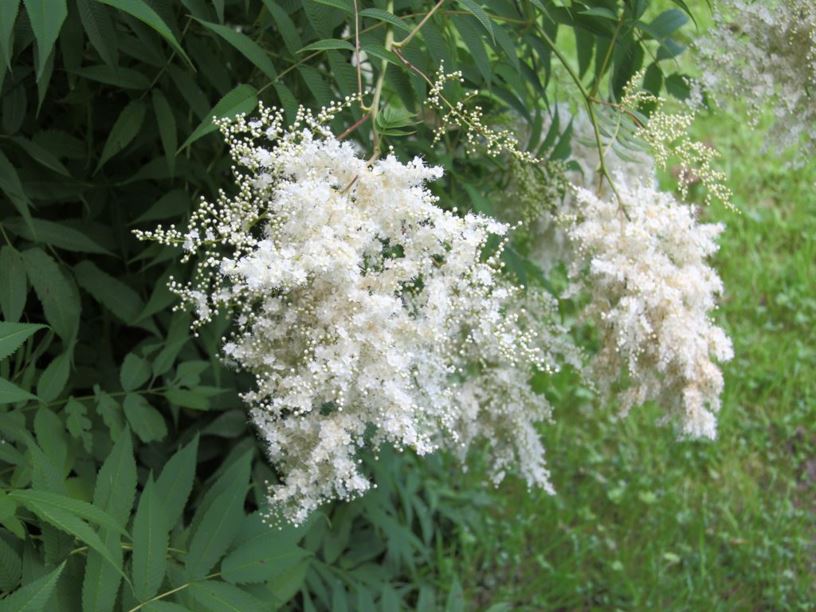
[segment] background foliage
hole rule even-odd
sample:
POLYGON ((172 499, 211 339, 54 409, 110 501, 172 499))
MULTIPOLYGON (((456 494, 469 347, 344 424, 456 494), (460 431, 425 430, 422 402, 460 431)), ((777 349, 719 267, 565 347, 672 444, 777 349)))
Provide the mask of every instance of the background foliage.
MULTIPOLYGON (((324 508, 301 528, 268 529, 258 519, 267 481, 276 478, 247 423, 237 392, 249 384, 219 363, 217 345, 229 322, 223 319, 191 338, 185 313, 171 311, 175 300, 165 287, 169 275, 185 276, 174 249, 135 242, 130 230, 160 222, 182 224, 199 196, 210 198, 230 182, 229 161, 211 118, 254 110, 259 100, 294 114, 299 103, 315 108, 357 91, 353 52, 352 0, 6 0, 0 3, 0 309, 0 571, 1 609, 132 610, 317 608, 346 609, 464 609, 466 601, 533 601, 481 585, 473 558, 491 555, 492 538, 473 548, 473 534, 500 533, 504 500, 462 483, 461 475, 441 457, 421 461, 387 453, 368 463, 379 488, 356 502, 324 508)), ((685 48, 678 30, 689 22, 685 2, 541 0, 473 2, 446 2, 398 57, 384 47, 388 30, 402 40, 432 7, 426 1, 360 2, 361 45, 370 61, 372 83, 387 64, 382 110, 377 124, 363 123, 351 136, 370 149, 374 128, 404 157, 418 153, 446 168, 446 181, 436 187, 442 206, 469 206, 493 214, 489 196, 509 180, 502 165, 466 153, 456 130, 435 147, 429 145, 436 118, 423 104, 429 76, 441 65, 463 71, 465 82, 453 99, 470 90, 493 122, 530 125, 526 146, 547 157, 567 159, 571 130, 553 106, 570 83, 557 55, 562 54, 594 95, 614 97, 637 70, 646 68, 645 88, 682 97, 687 93, 675 59, 685 48)), ((559 605, 635 602, 630 591, 604 600, 589 580, 559 605)), ((510 250, 510 267, 526 282, 546 282, 537 270, 510 250)), ((335 121, 338 134, 363 117, 354 107, 335 121)), ((553 445, 557 475, 565 462, 586 463, 553 445)), ((552 392, 566 402, 582 391, 555 385, 552 392)), ((547 557, 549 530, 541 529, 542 550, 519 553, 547 557)), ((585 505, 569 506, 580 517, 585 505)))

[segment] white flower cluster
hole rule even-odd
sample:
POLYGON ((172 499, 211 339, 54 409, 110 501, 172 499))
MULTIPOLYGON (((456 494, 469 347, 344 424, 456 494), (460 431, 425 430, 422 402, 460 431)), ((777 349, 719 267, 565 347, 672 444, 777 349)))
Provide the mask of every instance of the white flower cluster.
POLYGON ((765 0, 722 0, 715 15, 715 24, 696 45, 703 69, 700 79, 705 89, 720 102, 739 100, 747 104, 755 120, 768 103, 772 104, 776 120, 769 137, 779 150, 784 150, 805 140, 810 153, 816 150, 816 99, 812 96, 816 85, 816 4, 811 0, 780 0, 773 2, 765 0))
POLYGON ((617 175, 615 181, 622 200, 598 197, 591 191, 580 187, 576 189, 572 222, 567 233, 578 251, 572 266, 573 278, 591 296, 585 314, 597 324, 601 335, 601 349, 594 358, 595 381, 605 391, 626 372, 629 384, 622 397, 624 412, 651 399, 660 403, 671 416, 679 417, 683 432, 691 436, 713 438, 716 434, 715 413, 719 410, 723 379, 715 360, 726 361, 732 357, 731 342, 709 316, 723 287, 719 277, 705 260, 717 250, 716 239, 722 229, 722 225, 697 223, 692 207, 678 202, 670 195, 640 181, 617 175))
POLYGON ((280 114, 262 108, 259 120, 238 119, 220 123, 236 163, 237 195, 202 204, 185 233, 170 227, 140 234, 144 238, 181 246, 198 261, 193 284, 174 288, 204 322, 218 309, 232 309, 237 329, 224 345, 225 358, 254 375, 256 385, 244 398, 283 482, 269 486, 271 506, 298 523, 321 503, 332 498, 349 499, 371 487, 360 470, 358 452, 363 445, 376 450, 383 442, 423 454, 444 447, 463 454, 471 444, 482 441, 491 454, 494 482, 516 468, 531 486, 551 487, 535 425, 551 414, 545 398, 532 392, 528 380, 535 370, 551 371, 572 352, 565 334, 551 322, 552 303, 503 280, 497 255, 483 257, 489 236, 506 234, 507 226, 476 214, 460 215, 440 209, 425 184, 443 173, 417 159, 404 164, 391 155, 370 163, 360 158, 352 143, 340 142, 321 127, 326 122, 302 115, 293 128, 285 128, 280 114))

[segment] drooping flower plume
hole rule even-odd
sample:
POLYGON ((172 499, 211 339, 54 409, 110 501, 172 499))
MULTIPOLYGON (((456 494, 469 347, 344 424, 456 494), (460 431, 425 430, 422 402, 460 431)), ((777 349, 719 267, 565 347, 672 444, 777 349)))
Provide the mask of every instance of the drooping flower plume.
POLYGON ((723 290, 720 278, 706 260, 717 251, 716 238, 723 229, 721 225, 698 223, 693 207, 676 201, 671 194, 659 191, 652 185, 618 175, 615 182, 622 200, 599 197, 585 188, 576 188, 573 218, 567 233, 577 250, 571 269, 577 285, 591 297, 584 314, 595 323, 601 334, 601 348, 593 360, 594 379, 600 388, 608 390, 624 370, 630 379, 621 399, 625 411, 650 400, 658 402, 670 416, 678 420, 684 433, 691 436, 712 438, 716 436, 716 414, 719 409, 723 380, 717 361, 727 361, 733 356, 730 340, 711 318, 718 296, 723 290))
POLYGON ((302 115, 294 126, 286 129, 279 113, 263 109, 258 120, 237 119, 220 123, 236 165, 237 195, 202 204, 184 232, 172 228, 143 233, 141 237, 181 246, 198 262, 192 283, 173 287, 204 323, 219 309, 233 311, 237 328, 224 344, 224 357, 255 376, 255 387, 243 396, 283 482, 270 486, 270 501, 290 519, 299 523, 324 500, 357 496, 371 486, 360 470, 358 450, 388 444, 425 454, 442 447, 462 453, 480 439, 491 454, 492 477, 497 483, 509 470, 519 471, 529 484, 550 488, 542 447, 534 424, 549 417, 550 409, 544 397, 533 392, 528 382, 534 371, 556 369, 561 356, 572 353, 567 337, 552 323, 554 308, 547 296, 536 297, 504 280, 497 253, 484 257, 488 237, 506 235, 508 227, 483 216, 441 210, 425 184, 443 173, 417 159, 404 164, 391 155, 369 163, 360 157, 353 144, 336 140, 324 127, 327 118, 302 115))

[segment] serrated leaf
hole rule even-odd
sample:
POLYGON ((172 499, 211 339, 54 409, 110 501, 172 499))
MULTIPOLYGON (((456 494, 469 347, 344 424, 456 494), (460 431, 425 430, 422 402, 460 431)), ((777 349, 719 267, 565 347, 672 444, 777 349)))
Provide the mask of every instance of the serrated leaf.
POLYGON ((162 501, 169 525, 175 525, 181 517, 188 498, 193 486, 196 464, 198 444, 198 435, 188 445, 176 452, 173 456, 165 465, 160 475, 156 481, 156 488, 159 496, 162 501))
POLYGON ((12 140, 28 154, 33 159, 45 167, 65 176, 69 176, 68 170, 65 167, 53 154, 33 141, 21 136, 15 136, 12 140))
POLYGON ((0 405, 15 403, 22 401, 36 400, 38 398, 14 384, 4 379, 0 378, 0 405))
MULTIPOLYGON (((137 476, 130 433, 126 430, 125 435, 120 436, 98 473, 94 493, 93 502, 95 506, 105 511, 115 520, 126 525, 135 496, 137 476)), ((95 552, 90 552, 87 559, 82 592, 83 609, 101 612, 112 610, 115 603, 121 576, 95 552)), ((105 544, 111 549, 121 549, 118 536, 111 531, 104 536, 105 544)))
POLYGON ((143 73, 136 70, 118 66, 111 66, 104 64, 98 65, 86 66, 73 70, 72 73, 83 78, 114 86, 120 89, 128 89, 143 90, 150 87, 150 81, 143 73))
POLYGON ((62 249, 77 252, 112 255, 112 253, 87 236, 83 232, 65 224, 41 219, 32 218, 28 221, 18 218, 14 218, 4 221, 4 225, 19 235, 33 242, 41 242, 62 249))
POLYGON ((74 271, 78 284, 119 319, 126 323, 133 323, 138 317, 144 306, 143 301, 133 289, 118 279, 100 269, 91 261, 85 260, 75 266, 74 271))
POLYGON ((77 0, 77 6, 81 22, 90 42, 97 51, 104 62, 110 66, 116 66, 118 53, 117 35, 109 7, 93 0, 77 0))
POLYGON ((204 511, 196 530, 192 536, 185 565, 187 579, 202 579, 224 554, 238 533, 244 515, 243 509, 247 486, 247 479, 235 479, 204 511))
POLYGON ((38 330, 46 328, 46 326, 37 324, 14 323, 10 322, 0 321, 0 360, 15 352, 23 342, 38 330))
MULTIPOLYGON (((192 206, 189 195, 183 189, 176 189, 166 193, 141 215, 133 221, 133 224, 159 220, 179 216, 189 211, 192 206)), ((175 148, 172 153, 175 157, 175 148)))
POLYGON ((0 602, 0 611, 7 612, 40 612, 44 610, 55 588, 66 563, 64 560, 57 568, 45 575, 23 586, 0 602))
POLYGON ((287 13, 273 0, 263 0, 264 4, 269 11, 276 24, 278 32, 283 40, 286 47, 290 53, 295 54, 303 45, 297 28, 287 13))
POLYGON ((37 42, 38 55, 37 70, 37 81, 42 77, 48 57, 52 52, 55 43, 68 13, 66 0, 23 0, 34 35, 37 42))
POLYGON ((152 477, 150 477, 142 493, 134 519, 133 529, 132 581, 134 588, 134 594, 139 601, 146 601, 156 594, 164 578, 165 572, 169 525, 152 477))
POLYGON ((69 378, 73 348, 72 344, 68 350, 62 353, 52 360, 41 373, 37 382, 37 395, 41 401, 48 403, 56 399, 65 387, 69 378))
POLYGON ((137 135, 143 123, 146 111, 146 106, 142 100, 133 100, 123 109, 112 127, 95 170, 96 173, 113 156, 125 148, 137 135))
POLYGON ((8 245, 4 245, 0 250, 0 308, 6 321, 13 322, 19 321, 26 303, 28 288, 24 264, 21 254, 15 249, 8 245))
POLYGON ((591 7, 579 11, 578 14, 590 16, 599 17, 610 20, 614 22, 618 21, 617 15, 612 11, 606 8, 602 7, 591 7))
POLYGON ((655 39, 663 39, 670 36, 676 31, 686 24, 689 20, 688 16, 682 11, 678 9, 668 9, 657 16, 653 21, 648 24, 638 23, 640 29, 647 33, 655 39))
POLYGON ((265 582, 274 576, 287 570, 311 554, 302 548, 293 544, 286 545, 281 542, 276 530, 270 528, 269 533, 242 544, 225 557, 221 565, 221 573, 224 579, 229 582, 237 584, 265 582))
POLYGON ((18 553, 12 546, 8 544, 4 538, 0 537, 0 590, 7 592, 12 590, 19 584, 22 573, 22 561, 18 553))
POLYGON ((459 0, 459 4, 474 16, 481 24, 490 36, 495 44, 495 38, 492 21, 482 7, 473 0, 459 0))
POLYGON ((492 76, 489 59, 487 55, 479 29, 474 18, 467 16, 454 16, 452 19, 462 39, 470 52, 472 58, 486 83, 490 83, 492 76))
POLYGON ((113 556, 96 532, 84 521, 73 513, 58 508, 54 506, 32 503, 27 506, 31 511, 44 521, 78 539, 97 552, 119 573, 126 578, 122 572, 122 565, 121 558, 113 556))
POLYGON ((197 19, 204 26, 217 34, 236 49, 258 68, 266 76, 271 80, 277 78, 277 72, 271 59, 267 52, 255 42, 244 34, 237 31, 230 27, 209 22, 197 19))
POLYGON ((368 8, 360 11, 359 14, 362 17, 367 17, 390 24, 403 31, 409 34, 412 30, 412 27, 399 17, 385 10, 376 8, 368 8))
MULTIPOLYGON (((0 151, 0 189, 10 200, 20 214, 32 230, 30 209, 32 204, 27 194, 26 194, 16 170, 2 151, 0 151)), ((7 115, 6 110, 4 106, 4 119, 7 115)))
MULTIPOLYGON (((11 70, 12 40, 12 35, 18 12, 20 0, 8 0, 4 2, 0 2, 0 53, 6 62, 6 66, 11 70)), ((2 85, 2 79, 0 79, 0 85, 2 85)))
POLYGON ((97 0, 97 1, 111 6, 117 9, 127 13, 144 23, 155 31, 169 43, 176 53, 178 53, 194 71, 195 68, 192 62, 167 25, 155 11, 143 0, 97 0))
POLYGON ((164 394, 168 402, 177 406, 197 410, 204 411, 209 410, 209 404, 207 397, 195 392, 195 390, 181 389, 176 388, 174 389, 168 389, 164 394))
POLYGON ((188 589, 194 600, 200 605, 202 610, 213 612, 261 612, 269 608, 262 602, 247 592, 233 585, 214 580, 193 582, 188 589))
POLYGON ((136 434, 143 442, 147 443, 163 439, 167 434, 167 427, 164 419, 160 412, 150 404, 142 395, 135 393, 128 393, 125 397, 123 404, 124 412, 131 427, 136 434))
POLYGON ((159 129, 159 134, 171 176, 175 173, 175 161, 178 142, 177 137, 176 121, 172 110, 163 93, 158 89, 154 89, 152 93, 152 101, 159 129))
POLYGON ((314 0, 314 4, 320 4, 326 6, 336 8, 348 13, 352 13, 353 9, 352 0, 314 0))
POLYGON ((135 497, 137 478, 136 466, 133 456, 132 440, 127 430, 126 435, 120 436, 99 471, 94 492, 93 504, 105 511, 116 521, 122 525, 126 524, 135 497))
POLYGON ((141 609, 145 612, 191 612, 190 609, 179 604, 166 601, 167 600, 157 600, 147 604, 141 609))
POLYGON ((17 490, 8 493, 9 497, 35 512, 45 509, 68 513, 78 518, 92 522, 97 525, 118 533, 122 535, 128 535, 122 525, 109 514, 95 505, 64 495, 56 493, 31 489, 17 490))
POLYGON ((70 397, 65 406, 66 422, 66 427, 69 433, 73 438, 81 441, 86 452, 90 454, 92 446, 92 439, 91 432, 92 424, 87 415, 87 409, 83 403, 70 397))
POLYGON ((299 50, 298 53, 303 53, 315 51, 340 50, 347 50, 354 51, 354 46, 349 42, 345 40, 329 38, 317 41, 306 46, 299 50))
POLYGON ((149 362, 130 352, 125 358, 120 369, 120 383, 125 391, 132 391, 140 387, 150 379, 151 373, 151 368, 149 362))
POLYGON ((123 429, 125 428, 123 411, 121 407, 111 396, 95 387, 95 394, 97 403, 96 408, 97 413, 101 416, 103 421, 110 431, 112 440, 118 440, 123 429))
POLYGON ((207 116, 182 145, 179 150, 183 150, 202 137, 216 130, 216 126, 213 122, 213 118, 229 118, 241 113, 250 113, 257 104, 257 92, 252 86, 242 83, 229 92, 215 105, 207 116))

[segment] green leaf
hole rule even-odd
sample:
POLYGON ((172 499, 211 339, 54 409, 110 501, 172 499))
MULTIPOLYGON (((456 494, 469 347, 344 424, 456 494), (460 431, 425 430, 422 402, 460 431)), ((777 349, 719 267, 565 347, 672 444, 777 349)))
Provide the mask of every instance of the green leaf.
POLYGON ((91 261, 85 260, 75 266, 74 271, 78 284, 119 319, 126 323, 131 323, 136 320, 144 307, 143 301, 133 289, 120 280, 101 270, 91 261))
POLYGON ((36 143, 22 136, 16 136, 11 139, 25 151, 33 159, 45 167, 65 176, 69 176, 68 171, 62 163, 50 152, 36 143))
POLYGON ((142 73, 138 71, 120 66, 111 66, 104 64, 98 65, 86 66, 73 70, 72 73, 83 78, 114 86, 120 89, 128 89, 142 90, 150 88, 150 80, 142 73))
POLYGON ((94 491, 93 504, 106 512, 116 521, 122 525, 126 524, 136 494, 137 474, 133 453, 131 437, 127 429, 124 435, 120 436, 98 473, 94 491))
POLYGON ((0 378, 0 405, 17 403, 21 401, 36 400, 37 397, 4 379, 0 378))
POLYGON ((146 443, 163 439, 167 434, 167 427, 164 418, 158 410, 148 403, 144 397, 136 393, 128 393, 123 403, 124 412, 130 425, 133 430, 142 441, 146 443))
POLYGON ((42 372, 37 382, 37 395, 41 401, 48 403, 56 399, 64 389, 68 381, 73 353, 73 345, 70 345, 68 350, 62 353, 51 361, 42 372))
MULTIPOLYGON (((122 524, 126 524, 136 494, 137 475, 130 433, 126 430, 124 435, 120 436, 98 473, 92 502, 122 524)), ((82 599, 83 609, 101 612, 113 610, 121 577, 114 569, 110 567, 98 553, 92 551, 88 555, 82 589, 82 599)), ((107 532, 105 542, 110 549, 121 549, 118 536, 112 532, 107 532)))
POLYGON ((66 427, 69 433, 73 438, 81 441, 86 452, 90 454, 92 447, 92 438, 91 433, 92 423, 87 415, 87 408, 83 403, 70 397, 65 406, 66 422, 66 427))
POLYGON ((132 391, 139 388, 150 379, 151 373, 150 363, 133 353, 129 353, 125 358, 120 369, 120 381, 122 386, 125 391, 132 391))
POLYGON ((276 24, 278 32, 283 40, 286 47, 290 53, 295 54, 303 46, 302 41, 297 28, 287 13, 273 0, 263 0, 264 4, 269 11, 276 24))
POLYGON ((192 582, 188 589, 191 596, 202 607, 199 609, 213 612, 261 612, 268 609, 266 605, 249 593, 233 585, 214 580, 192 582))
POLYGON ((188 445, 176 452, 166 464, 156 482, 156 488, 162 501, 169 525, 175 525, 181 517, 188 498, 193 486, 196 464, 198 444, 198 435, 188 445))
POLYGON ((142 100, 133 100, 124 108, 115 122, 110 132, 95 170, 96 173, 113 156, 125 148, 137 135, 143 123, 146 111, 146 106, 142 100))
POLYGON ((352 13, 353 9, 352 0, 314 0, 314 4, 320 4, 326 6, 336 8, 348 13, 352 13))
POLYGON ((346 40, 330 38, 317 41, 306 46, 299 50, 298 53, 302 53, 316 51, 339 50, 347 50, 354 51, 354 46, 346 40))
POLYGON ((277 75, 274 65, 267 52, 255 42, 244 34, 237 31, 231 27, 217 24, 197 19, 202 25, 217 34, 236 49, 258 68, 266 76, 271 80, 275 79, 277 75))
POLYGON ((689 20, 687 15, 682 11, 678 9, 668 9, 660 14, 649 24, 638 23, 640 29, 647 33, 655 39, 663 39, 668 37, 685 25, 689 20))
POLYGON ((269 529, 269 533, 252 539, 242 544, 225 557, 221 565, 221 573, 224 579, 229 582, 237 584, 265 582, 274 576, 287 570, 311 554, 299 546, 283 543, 277 530, 269 529))
POLYGON ((179 54, 190 66, 194 71, 195 68, 192 62, 178 42, 170 29, 157 13, 143 0, 97 0, 97 1, 111 6, 129 14, 144 23, 155 31, 169 43, 175 52, 179 54))
POLYGON ((598 17, 610 20, 614 22, 618 22, 618 16, 612 10, 602 7, 592 7, 585 9, 578 12, 579 14, 584 15, 598 17))
POLYGON ((123 576, 121 558, 113 555, 94 530, 84 521, 74 514, 50 505, 43 505, 32 503, 27 507, 42 520, 78 539, 97 552, 123 576))
POLYGON ((22 560, 17 552, 12 546, 8 544, 4 538, 0 537, 0 590, 7 592, 12 590, 19 584, 22 574, 22 560))
POLYGON ((94 0, 77 0, 77 6, 81 22, 90 42, 97 51, 104 62, 111 67, 116 66, 118 52, 117 34, 111 14, 110 8, 94 0))
POLYGON ((28 288, 24 264, 21 253, 7 244, 0 248, 0 307, 6 321, 13 322, 20 320, 27 298, 28 288))
MULTIPOLYGON (((191 210, 192 206, 190 197, 186 191, 182 189, 175 189, 166 193, 141 215, 133 221, 133 224, 159 220, 179 216, 191 210)), ((172 152, 175 159, 175 147, 172 152)))
MULTIPOLYGON (((234 479, 224 491, 205 509, 199 524, 191 539, 185 566, 187 579, 202 579, 224 554, 237 535, 244 517, 243 509, 247 486, 247 479, 234 479)), ((199 514, 203 508, 199 508, 199 514)))
POLYGON ((0 612, 37 612, 44 611, 65 566, 66 562, 64 560, 59 566, 47 574, 25 585, 4 599, 0 601, 0 612))
POLYGON ((207 116, 181 146, 181 151, 202 137, 216 130, 216 126, 213 122, 213 118, 229 118, 241 113, 250 113, 257 104, 257 92, 251 85, 241 84, 230 91, 215 105, 207 116))
POLYGON ((47 60, 50 55, 68 13, 66 0, 23 0, 37 44, 38 54, 37 81, 42 77, 47 60))
POLYGON ((178 145, 176 123, 174 115, 171 108, 164 95, 159 89, 154 89, 152 93, 152 101, 158 124, 160 137, 165 155, 171 175, 175 174, 175 164, 177 145, 178 145))
POLYGON ((59 223, 42 219, 32 218, 26 221, 19 218, 14 218, 4 221, 4 225, 19 235, 33 242, 41 242, 62 249, 76 252, 111 255, 112 253, 98 244, 82 232, 67 225, 63 222, 59 223))
POLYGON ((30 209, 33 205, 25 192, 16 170, 2 151, 0 151, 0 189, 9 199, 23 218, 24 218, 31 229, 31 216, 30 209))
POLYGON ((385 10, 374 8, 368 8, 360 11, 359 14, 362 17, 368 17, 380 21, 388 23, 409 34, 412 30, 412 27, 399 17, 385 10))
POLYGON ((38 248, 32 248, 22 253, 28 277, 42 305, 46 320, 63 341, 70 344, 76 336, 79 324, 80 306, 78 291, 73 283, 61 270, 53 258, 38 248))
POLYGON ((42 510, 54 510, 71 514, 72 516, 92 522, 99 526, 123 535, 128 535, 121 523, 114 519, 110 514, 96 506, 87 502, 64 495, 56 493, 31 489, 16 490, 9 493, 9 497, 35 512, 42 510))
POLYGON ((46 326, 38 324, 13 323, 0 321, 0 360, 15 352, 23 342, 39 329, 44 329, 46 326))
POLYGON ((167 390, 164 394, 168 401, 172 404, 182 407, 191 409, 204 411, 209 409, 209 403, 206 397, 192 390, 175 388, 167 390))
POLYGON ((478 20, 490 36, 495 44, 495 38, 492 21, 488 15, 481 6, 472 0, 459 0, 459 3, 478 20))
MULTIPOLYGON (((5 58, 7 67, 11 70, 11 60, 13 48, 12 39, 12 35, 18 12, 20 0, 7 0, 0 3, 0 54, 5 58)), ((2 79, 0 79, 0 84, 2 84, 2 79)))
POLYGON ((160 587, 165 575, 166 555, 168 544, 168 532, 171 525, 168 525, 160 497, 157 492, 151 475, 142 493, 134 519, 133 531, 132 579, 135 597, 140 601, 145 601, 155 595, 160 587))
POLYGON ((109 395, 95 386, 94 390, 96 398, 96 410, 105 424, 109 428, 112 440, 118 440, 122 431, 125 427, 123 412, 121 406, 109 395))
POLYGON ((462 39, 470 52, 472 58, 486 83, 490 83, 492 76, 490 64, 479 29, 475 24, 474 18, 467 16, 454 16, 452 19, 462 39))

